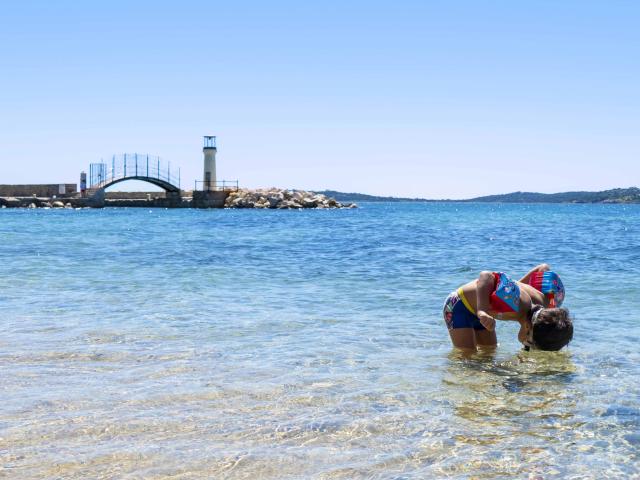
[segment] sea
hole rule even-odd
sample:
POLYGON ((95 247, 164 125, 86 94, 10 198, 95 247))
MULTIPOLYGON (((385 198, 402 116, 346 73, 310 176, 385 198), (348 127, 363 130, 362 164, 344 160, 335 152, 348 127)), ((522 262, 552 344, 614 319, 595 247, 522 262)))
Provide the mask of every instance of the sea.
POLYGON ((0 478, 17 479, 577 479, 640 479, 640 205, 586 204, 362 203, 357 210, 168 210, 164 209, 0 210, 0 478), (453 349, 442 316, 443 301, 450 292, 487 269, 520 276, 540 262, 549 263, 562 278, 575 327, 573 342, 560 352, 524 351, 517 340, 517 322, 498 322, 498 349, 467 355, 453 349))

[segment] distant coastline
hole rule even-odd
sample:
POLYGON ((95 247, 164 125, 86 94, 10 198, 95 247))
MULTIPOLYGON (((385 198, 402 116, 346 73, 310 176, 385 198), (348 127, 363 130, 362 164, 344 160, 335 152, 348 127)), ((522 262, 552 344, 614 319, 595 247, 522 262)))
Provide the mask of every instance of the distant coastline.
POLYGON ((332 197, 341 202, 374 202, 378 201, 391 202, 472 202, 495 203, 614 203, 619 204, 640 203, 640 188, 631 187, 629 188, 619 188, 595 192, 581 191, 556 193, 550 194, 531 192, 515 192, 504 194, 492 195, 460 200, 413 198, 378 196, 359 193, 349 193, 330 190, 316 191, 316 193, 332 197))

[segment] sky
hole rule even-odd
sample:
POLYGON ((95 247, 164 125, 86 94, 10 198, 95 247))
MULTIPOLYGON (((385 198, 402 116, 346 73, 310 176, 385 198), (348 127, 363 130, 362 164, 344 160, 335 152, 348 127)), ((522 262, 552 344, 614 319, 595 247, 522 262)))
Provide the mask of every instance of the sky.
POLYGON ((383 195, 456 199, 516 191, 554 192, 640 186, 640 1, 549 0, 337 1, 310 2, 288 1, 107 1, 102 2, 3 0, 0 9, 0 183, 78 183, 80 171, 116 153, 134 152, 158 155, 180 169, 183 189, 202 178, 202 135, 218 136, 218 179, 239 180, 240 186, 338 190, 383 195))

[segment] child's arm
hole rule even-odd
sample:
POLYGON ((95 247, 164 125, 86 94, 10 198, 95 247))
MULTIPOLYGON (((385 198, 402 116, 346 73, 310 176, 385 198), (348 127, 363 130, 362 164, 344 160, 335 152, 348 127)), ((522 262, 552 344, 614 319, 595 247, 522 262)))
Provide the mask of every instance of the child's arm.
POLYGON ((551 269, 549 264, 543 263, 538 265, 528 272, 520 281, 522 283, 528 284, 530 279, 530 277, 534 272, 541 271, 541 272, 548 271, 551 269))
POLYGON ((517 320, 521 322, 527 320, 532 307, 532 300, 530 295, 525 291, 521 291, 519 313, 517 320))
POLYGON ((482 271, 478 277, 476 290, 477 298, 477 316, 480 322, 487 330, 492 331, 495 329, 495 319, 486 312, 490 309, 490 296, 494 288, 494 283, 495 281, 492 272, 482 271))

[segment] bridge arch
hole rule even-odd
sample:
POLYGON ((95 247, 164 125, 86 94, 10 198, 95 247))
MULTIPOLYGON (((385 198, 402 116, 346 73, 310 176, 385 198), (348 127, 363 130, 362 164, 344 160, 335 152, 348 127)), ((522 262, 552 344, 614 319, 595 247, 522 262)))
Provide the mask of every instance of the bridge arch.
POLYGON ((127 177, 114 179, 110 181, 104 182, 100 188, 106 189, 116 184, 132 180, 136 180, 146 182, 154 185, 161 188, 167 192, 180 192, 180 185, 173 185, 170 183, 161 179, 151 177, 141 176, 129 176, 127 177))
POLYGON ((113 155, 110 162, 91 163, 90 168, 88 185, 89 189, 105 189, 118 183, 131 180, 143 181, 159 187, 168 192, 181 192, 180 169, 171 169, 171 163, 163 161, 159 157, 151 155, 134 153, 130 154, 113 155))

